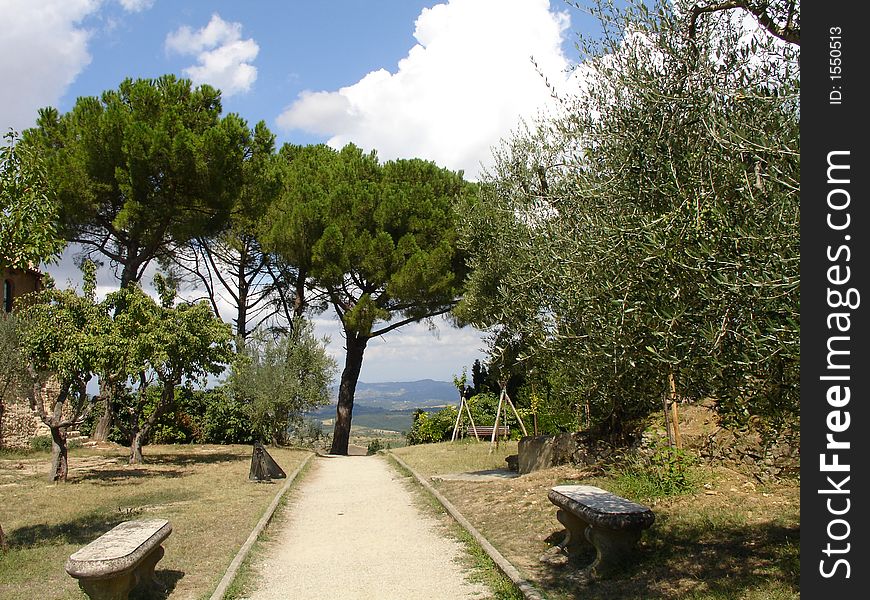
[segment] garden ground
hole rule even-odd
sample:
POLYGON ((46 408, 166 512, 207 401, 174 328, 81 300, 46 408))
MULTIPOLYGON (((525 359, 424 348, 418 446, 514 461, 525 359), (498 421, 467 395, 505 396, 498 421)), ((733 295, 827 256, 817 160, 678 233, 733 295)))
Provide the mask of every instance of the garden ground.
MULTIPOLYGON (((624 479, 608 473, 556 467, 510 479, 455 480, 444 475, 504 467, 504 457, 516 452, 516 442, 503 443, 491 454, 488 443, 464 442, 403 447, 392 451, 433 483, 492 544, 550 599, 574 598, 577 591, 567 576, 567 567, 543 565, 538 559, 562 534, 546 493, 553 484, 584 481, 653 506, 657 522, 642 538, 639 560, 616 578, 583 589, 583 598, 649 599, 674 598, 794 599, 799 597, 799 482, 793 481, 764 484, 738 472, 722 468, 696 467, 699 486, 692 494, 652 500, 640 498, 624 479)), ((81 599, 77 585, 62 569, 67 556, 119 522, 142 515, 168 518, 175 530, 166 543, 166 556, 158 566, 158 574, 169 587, 169 599, 207 598, 279 487, 247 482, 250 454, 249 446, 154 446, 146 448, 147 465, 128 466, 125 449, 72 450, 70 482, 58 486, 46 482, 49 456, 0 458, 0 519, 11 548, 0 560, 0 599, 81 599)), ((288 474, 307 454, 287 449, 269 449, 288 474)), ((301 493, 308 480, 305 476, 290 494, 301 493)), ((292 496, 284 510, 292 518, 292 496)), ((254 553, 266 557, 266 544, 254 553)))
MULTIPOLYGON (((129 449, 110 445, 98 449, 73 449, 70 453, 70 476, 66 484, 50 484, 47 480, 50 459, 47 454, 17 458, 0 457, 0 521, 9 542, 9 551, 0 557, 0 598, 6 600, 83 599, 76 582, 62 568, 70 554, 122 521, 140 517, 161 517, 171 521, 174 530, 165 543, 166 555, 158 565, 158 577, 168 586, 171 599, 186 600, 208 597, 278 491, 282 480, 272 484, 248 482, 251 446, 146 446, 146 465, 126 465, 129 449)), ((307 456, 307 452, 285 449, 269 449, 278 464, 289 474, 307 456)))

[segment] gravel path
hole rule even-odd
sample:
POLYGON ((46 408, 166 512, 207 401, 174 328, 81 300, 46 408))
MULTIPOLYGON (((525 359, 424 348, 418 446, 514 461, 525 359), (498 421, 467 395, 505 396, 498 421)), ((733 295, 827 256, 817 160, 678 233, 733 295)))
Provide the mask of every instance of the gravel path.
POLYGON ((459 563, 464 552, 462 545, 440 533, 436 519, 417 508, 411 493, 402 483, 403 479, 383 458, 376 456, 350 456, 346 457, 318 457, 303 480, 282 521, 273 523, 273 539, 257 569, 258 590, 248 597, 254 600, 345 600, 454 600, 487 598, 490 594, 482 585, 466 582, 466 571, 459 563))

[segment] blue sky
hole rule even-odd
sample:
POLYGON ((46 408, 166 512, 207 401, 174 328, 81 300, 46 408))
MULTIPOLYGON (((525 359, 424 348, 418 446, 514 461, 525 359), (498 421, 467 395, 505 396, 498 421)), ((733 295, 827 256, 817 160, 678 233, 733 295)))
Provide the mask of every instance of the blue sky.
MULTIPOLYGON (((65 113, 79 97, 113 89, 126 77, 149 78, 171 73, 222 89, 224 112, 237 112, 252 125, 263 119, 281 143, 329 143, 337 148, 351 141, 366 149, 376 149, 382 159, 422 157, 476 179, 489 162, 492 148, 524 119, 532 119, 553 104, 550 93, 531 59, 554 87, 570 90, 575 31, 591 31, 594 25, 588 16, 558 0, 332 0, 327 2, 294 0, 202 1, 160 0, 0 0, 0 129, 32 127, 40 107, 53 106, 65 113)), ((363 381, 399 381, 426 378, 448 380, 483 354, 480 333, 439 323, 436 335, 422 325, 403 328, 369 344, 361 377, 363 381)), ((331 336, 330 353, 343 358, 341 335, 330 313, 316 318, 317 331, 331 336)), ((49 269, 63 283, 72 272, 70 251, 60 264, 49 269)), ((100 279, 105 289, 117 285, 108 273, 100 279)))

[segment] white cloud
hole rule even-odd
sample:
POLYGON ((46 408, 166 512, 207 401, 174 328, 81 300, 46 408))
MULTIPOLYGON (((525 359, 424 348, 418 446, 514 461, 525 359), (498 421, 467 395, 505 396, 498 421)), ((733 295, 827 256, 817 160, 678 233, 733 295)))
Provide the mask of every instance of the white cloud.
POLYGON ((10 127, 19 130, 35 125, 38 107, 56 106, 68 87, 91 60, 88 44, 91 33, 81 25, 83 19, 95 12, 100 5, 100 0, 43 0, 36 2, 29 0, 0 0, 0 20, 3 24, 0 34, 0 97, 0 129, 6 131, 10 127))
POLYGON ((305 130, 317 134, 331 136, 328 143, 337 148, 351 141, 367 149, 375 148, 383 159, 421 156, 453 169, 464 169, 470 179, 478 176, 481 162, 488 162, 491 148, 517 125, 520 118, 534 118, 550 101, 550 92, 532 62, 532 56, 550 83, 560 87, 567 79, 568 60, 560 48, 570 18, 564 13, 551 11, 548 0, 451 0, 422 11, 416 22, 415 38, 418 42, 392 73, 382 69, 370 73, 358 82, 335 91, 305 92, 276 119, 280 128, 305 130))
POLYGON ((122 7, 129 12, 141 12, 151 8, 156 0, 118 0, 122 7))
POLYGON ((242 40, 242 24, 225 22, 218 14, 213 14, 208 24, 204 27, 195 31, 185 25, 168 35, 165 42, 166 51, 187 55, 196 55, 198 64, 185 68, 184 72, 197 84, 206 83, 219 88, 225 96, 248 91, 257 79, 257 68, 251 64, 259 53, 259 45, 251 38, 242 40))

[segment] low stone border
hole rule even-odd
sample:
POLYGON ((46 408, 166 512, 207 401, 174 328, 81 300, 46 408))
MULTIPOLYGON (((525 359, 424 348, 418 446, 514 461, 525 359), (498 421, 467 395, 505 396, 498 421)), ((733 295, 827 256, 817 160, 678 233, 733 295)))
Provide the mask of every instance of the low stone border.
POLYGON ((477 542, 490 557, 497 566, 516 586, 523 594, 527 600, 544 600, 540 593, 528 581, 524 579, 516 568, 476 530, 466 518, 439 492, 425 479, 392 452, 385 452, 403 468, 410 472, 417 481, 441 503, 447 511, 477 542))
POLYGON ((260 520, 234 558, 216 589, 211 596, 209 600, 222 600, 227 590, 235 578, 240 567, 264 529, 272 518, 281 500, 299 474, 315 454, 311 452, 287 479, 284 485, 274 498, 272 502, 266 510, 260 520))

